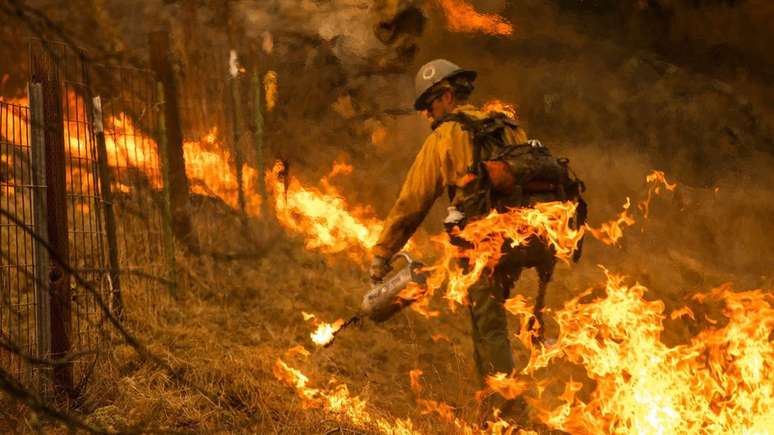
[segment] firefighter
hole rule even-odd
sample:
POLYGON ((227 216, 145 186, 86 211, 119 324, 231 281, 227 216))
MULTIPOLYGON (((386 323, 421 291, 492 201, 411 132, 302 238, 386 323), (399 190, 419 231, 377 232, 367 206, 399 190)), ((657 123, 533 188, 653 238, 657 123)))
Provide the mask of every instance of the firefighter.
MULTIPOLYGON (((379 239, 373 250, 374 256, 369 272, 372 282, 379 283, 390 270, 389 259, 402 248, 423 220, 436 199, 445 192, 449 193, 452 207, 464 201, 466 178, 475 157, 470 134, 460 122, 448 121, 449 116, 462 113, 473 119, 483 119, 489 115, 467 103, 477 73, 460 67, 444 59, 436 59, 422 66, 415 77, 416 98, 414 108, 425 113, 434 123, 434 129, 424 143, 406 177, 397 200, 389 213, 379 239)), ((491 275, 487 274, 469 289, 468 298, 472 324, 472 334, 475 363, 482 385, 486 376, 497 372, 510 374, 516 369, 508 336, 506 312, 503 304, 522 268, 517 256, 505 256, 491 275)), ((526 417, 526 406, 523 400, 507 401, 493 397, 491 403, 484 404, 484 408, 496 407, 520 419, 526 417)), ((504 141, 511 144, 527 144, 527 136, 523 129, 513 124, 504 130, 504 141)), ((451 213, 445 223, 454 222, 456 209, 450 208, 451 213)), ((545 249, 541 251, 538 246, 536 255, 545 257, 545 249)))

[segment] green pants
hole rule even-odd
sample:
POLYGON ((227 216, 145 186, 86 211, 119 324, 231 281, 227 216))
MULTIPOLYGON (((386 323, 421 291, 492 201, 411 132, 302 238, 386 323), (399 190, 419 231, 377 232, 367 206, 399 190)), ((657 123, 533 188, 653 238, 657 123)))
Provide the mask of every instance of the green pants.
MULTIPOLYGON (((555 261, 552 250, 538 239, 534 239, 526 246, 507 249, 493 273, 484 272, 481 277, 468 291, 472 324, 472 335, 476 367, 482 384, 487 376, 497 372, 511 374, 515 367, 510 344, 507 318, 504 303, 510 296, 510 290, 518 278, 524 268, 536 268, 543 286, 551 279, 555 261)), ((542 310, 543 300, 539 296, 535 307, 542 310)), ((462 268, 466 267, 466 261, 462 259, 462 268)))
POLYGON ((504 302, 509 296, 510 287, 513 282, 508 283, 502 274, 497 273, 492 276, 483 275, 474 285, 469 288, 469 297, 472 326, 472 337, 475 363, 481 384, 485 381, 486 376, 498 372, 510 374, 514 369, 514 364, 509 337, 508 324, 504 302))
MULTIPOLYGON (((510 287, 518 276, 520 268, 508 270, 498 270, 491 276, 483 275, 479 281, 469 288, 469 308, 471 315, 474 358, 481 386, 485 387, 485 377, 498 372, 511 374, 515 368, 509 336, 508 324, 504 302, 509 297, 510 287)), ((503 418, 510 418, 523 423, 527 421, 527 405, 521 397, 511 400, 507 400, 495 392, 485 397, 479 405, 479 419, 481 424, 489 419, 494 408, 499 409, 503 418)))
MULTIPOLYGON (((553 251, 547 245, 536 238, 532 238, 526 246, 509 248, 507 242, 504 248, 504 255, 492 274, 485 272, 477 282, 468 289, 472 327, 472 335, 474 358, 481 385, 484 388, 486 377, 497 372, 511 374, 515 368, 509 336, 507 316, 504 303, 510 296, 510 290, 518 278, 524 268, 536 268, 543 287, 551 278, 555 262, 553 251)), ((479 418, 482 423, 491 416, 492 409, 499 409, 503 416, 524 424, 528 421, 529 408, 522 396, 507 400, 498 394, 491 394, 482 401, 479 410, 479 418)), ((537 296, 536 305, 538 316, 543 304, 543 296, 537 296)), ((467 269, 467 261, 463 258, 461 266, 467 269)))

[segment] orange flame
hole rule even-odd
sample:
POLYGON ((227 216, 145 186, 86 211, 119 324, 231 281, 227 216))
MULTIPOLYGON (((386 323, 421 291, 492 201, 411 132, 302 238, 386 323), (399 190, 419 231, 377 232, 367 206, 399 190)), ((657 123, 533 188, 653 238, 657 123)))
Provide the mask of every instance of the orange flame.
POLYGON ((587 303, 579 302, 588 292, 568 302, 555 316, 560 328, 557 343, 549 349, 534 349, 526 371, 531 373, 558 358, 582 365, 596 386, 587 403, 574 395, 581 387, 577 384, 569 384, 561 398, 566 403, 553 409, 542 409, 541 419, 551 427, 573 433, 767 433, 774 425, 774 379, 770 375, 774 369, 774 346, 769 338, 774 330, 774 309, 771 305, 772 296, 760 290, 735 293, 727 286, 693 297, 697 302, 720 301, 725 305, 724 315, 728 320, 725 326, 713 326, 703 331, 686 344, 668 347, 660 339, 665 316, 663 301, 647 301, 643 296, 647 289, 639 284, 626 286, 623 277, 606 272, 606 296, 587 303))
POLYGON ((432 341, 434 342, 445 341, 449 343, 452 343, 451 339, 449 339, 446 335, 438 333, 437 333, 431 336, 432 341))
POLYGON ((301 345, 296 345, 289 349, 285 352, 286 357, 291 358, 297 355, 299 355, 303 357, 307 357, 311 355, 311 354, 306 348, 301 345))
MULTIPOLYGON (((456 415, 453 407, 446 403, 433 400, 423 399, 418 398, 415 402, 423 408, 419 412, 424 415, 433 414, 437 414, 441 420, 446 422, 455 427, 457 429, 452 433, 473 434, 486 434, 499 435, 514 434, 518 427, 513 426, 504 420, 500 418, 498 409, 493 412, 494 420, 487 421, 485 427, 481 428, 472 425, 456 415)), ((520 430, 518 434, 536 434, 533 432, 520 430)))
MULTIPOLYGON (((9 196, 15 196, 16 192, 15 183, 13 177, 9 175, 1 174, 5 176, 0 181, 2 181, 2 186, 5 190, 9 196)), ((10 167, 11 161, 10 157, 4 154, 0 155, 0 163, 4 164, 0 168, 5 170, 6 166, 10 172, 14 170, 10 167)))
POLYGON ((511 314, 520 318, 520 329, 516 336, 523 345, 527 348, 532 348, 532 339, 535 333, 528 328, 529 321, 534 315, 533 311, 534 307, 530 305, 524 295, 519 294, 506 300, 503 307, 511 314))
POLYGON ((382 417, 378 417, 374 412, 369 412, 366 400, 359 397, 351 395, 347 386, 343 384, 339 384, 328 390, 309 387, 309 379, 300 371, 287 365, 283 360, 277 359, 273 368, 274 376, 293 388, 298 396, 302 399, 303 406, 307 408, 322 408, 329 412, 342 415, 353 423, 365 427, 370 427, 379 432, 391 434, 406 435, 419 433, 413 428, 413 422, 409 419, 398 419, 390 421, 382 417))
POLYGON ((631 205, 631 200, 627 197, 627 198, 622 211, 615 220, 603 223, 599 229, 595 229, 592 227, 587 225, 586 227, 593 236, 607 245, 615 245, 623 235, 623 227, 632 225, 636 222, 629 213, 629 209, 631 205))
MULTIPOLYGON (((212 128, 205 137, 197 141, 185 141, 183 145, 185 158, 186 174, 191 182, 191 188, 192 192, 206 196, 219 198, 231 207, 235 209, 239 207, 238 179, 230 153, 224 149, 223 144, 219 141, 217 128, 212 128)), ((260 216, 262 199, 257 189, 258 172, 251 166, 243 163, 242 170, 243 190, 245 194, 245 210, 249 215, 256 217, 260 216)))
POLYGON ((376 243, 383 224, 373 216, 369 208, 356 207, 350 210, 345 200, 327 181, 331 176, 351 171, 351 167, 344 166, 335 163, 332 172, 321 181, 325 192, 311 187, 304 187, 294 176, 288 179, 284 162, 276 161, 271 171, 266 173, 266 186, 274 197, 273 205, 277 219, 285 227, 304 236, 306 249, 318 249, 325 253, 349 252, 353 259, 362 260, 362 252, 370 249, 376 243))
POLYGON ((422 389, 422 385, 420 379, 423 373, 422 369, 414 369, 409 372, 410 382, 411 388, 414 393, 419 394, 422 389))
POLYGON ((432 400, 418 399, 417 403, 425 407, 421 412, 424 415, 436 413, 444 420, 451 423, 454 423, 459 421, 455 415, 454 410, 451 406, 445 403, 439 402, 432 400))
MULTIPOLYGON (((119 113, 117 116, 108 118, 105 123, 105 142, 109 167, 116 167, 133 168, 144 171, 143 175, 150 183, 153 188, 162 189, 161 168, 156 141, 144 134, 140 129, 136 128, 131 118, 123 113, 119 113)), ((122 191, 130 188, 124 184, 122 188, 117 183, 112 187, 122 191)))
POLYGON ((9 98, 0 96, 0 101, 12 106, 5 106, 0 117, 0 137, 8 142, 19 145, 29 145, 28 127, 29 123, 27 107, 29 105, 27 97, 19 98, 9 98))
MULTIPOLYGON (((191 192, 198 194, 218 198, 235 210, 239 207, 237 174, 230 154, 219 140, 217 128, 213 128, 199 141, 188 140, 183 143, 186 175, 191 182, 191 192)), ((153 188, 158 189, 162 187, 160 158, 156 141, 146 135, 134 125, 131 118, 120 112, 116 117, 109 117, 106 121, 106 146, 108 162, 111 167, 127 167, 142 171, 153 188)), ((258 173, 251 165, 243 164, 242 171, 243 189, 246 201, 245 210, 249 216, 260 217, 262 197, 257 192, 258 173)), ((87 154, 84 141, 71 138, 71 148, 82 154, 87 154)), ((124 192, 130 186, 114 184, 114 188, 124 192)))
POLYGON ((496 112, 501 113, 514 120, 518 120, 518 115, 517 108, 515 105, 508 103, 495 99, 488 101, 481 107, 481 111, 487 113, 492 112, 496 112))
POLYGON ((277 83, 278 77, 276 72, 272 71, 268 71, 264 77, 264 86, 266 109, 269 112, 273 111, 277 103, 278 95, 278 87, 277 83))
MULTIPOLYGON (((635 220, 628 210, 632 204, 628 196, 626 202, 623 206, 623 210, 618 216, 618 218, 602 224, 600 228, 596 229, 588 225, 585 226, 593 236, 607 245, 615 245, 623 235, 623 228, 626 226, 631 226, 635 224, 635 220)), ((667 190, 674 191, 677 185, 676 183, 670 183, 666 180, 665 175, 662 171, 655 170, 645 177, 648 187, 646 198, 639 203, 638 207, 642 213, 644 218, 648 218, 650 201, 654 195, 659 194, 661 185, 667 190)))
POLYGON ((493 212, 486 217, 467 224, 464 229, 455 231, 453 235, 462 239, 471 244, 470 248, 459 248, 451 244, 445 235, 434 238, 444 246, 444 256, 435 266, 428 268, 431 272, 428 282, 429 294, 447 279, 447 290, 444 297, 449 300, 450 308, 454 309, 455 304, 466 304, 467 289, 478 280, 483 272, 494 267, 502 255, 501 247, 507 242, 513 247, 526 245, 534 236, 544 240, 554 248, 556 257, 564 261, 569 261, 583 236, 584 228, 574 229, 571 224, 577 205, 571 202, 547 202, 537 204, 532 208, 514 208, 505 213, 493 212), (469 258, 471 263, 468 271, 464 271, 457 261, 460 258, 469 258))
POLYGON ((525 379, 521 379, 504 373, 496 373, 485 378, 486 385, 493 391, 499 394, 506 399, 511 400, 521 395, 527 388, 529 384, 525 379))
POLYGON ((421 315, 427 318, 438 317, 441 313, 436 310, 432 310, 429 305, 430 303, 430 298, 426 297, 429 291, 428 287, 420 285, 414 282, 410 282, 404 289, 399 292, 398 297, 399 298, 405 301, 414 301, 410 307, 421 315))
POLYGON ((638 205, 644 217, 647 218, 649 214, 649 208, 651 199, 654 194, 660 194, 660 188, 663 184, 664 188, 669 191, 674 191, 677 185, 676 183, 669 183, 666 179, 664 172, 657 170, 653 170, 650 174, 646 176, 646 181, 649 185, 646 199, 640 202, 638 205))
POLYGON ((339 319, 331 323, 322 322, 318 325, 316 330, 310 334, 312 341, 319 346, 324 346, 332 342, 335 336, 335 334, 344 324, 344 319, 339 319))
POLYGON ((695 321, 695 316, 692 310, 687 306, 674 310, 670 315, 670 318, 673 320, 683 317, 689 317, 690 319, 695 321))
POLYGON ((318 397, 321 392, 317 389, 306 387, 310 380, 305 375, 298 370, 288 366, 282 359, 277 359, 273 368, 275 377, 293 387, 303 402, 304 407, 309 408, 315 408, 319 406, 318 397))
POLYGON ((653 170, 650 174, 646 176, 646 181, 655 185, 654 189, 657 194, 659 190, 658 183, 662 184, 666 189, 670 191, 674 191, 678 183, 670 183, 666 180, 664 171, 653 170))
MULTIPOLYGON (((186 174, 192 182, 192 192, 221 199, 232 208, 238 208, 238 186, 236 172, 229 153, 225 151, 217 136, 217 129, 213 128, 201 141, 187 141, 183 144, 186 163, 186 174)), ((130 117, 123 113, 105 117, 105 141, 108 165, 115 168, 132 168, 131 176, 142 175, 154 189, 160 189, 162 185, 160 158, 156 141, 136 126, 130 117)), ((77 191, 96 193, 88 161, 96 161, 96 150, 90 131, 86 127, 88 106, 81 95, 71 91, 67 95, 64 110, 70 119, 63 123, 66 153, 77 159, 72 168, 68 167, 67 184, 77 191)), ((246 212, 252 216, 260 216, 261 197, 257 192, 258 173, 252 166, 245 164, 242 169, 243 188, 246 195, 246 212)), ((29 120, 22 113, 12 110, 9 114, 9 125, 13 127, 13 134, 7 140, 27 144, 27 129, 29 120)), ((130 192, 132 184, 114 177, 112 188, 118 192, 130 192)), ((27 99, 2 99, 13 104, 27 105, 27 99)), ((0 133, 6 137, 5 118, 0 133)))
POLYGON ((446 17, 449 30, 455 32, 475 33, 480 32, 486 34, 497 36, 507 36, 513 34, 513 26, 504 18, 495 14, 486 14, 477 12, 472 6, 463 0, 439 0, 440 5, 446 17))

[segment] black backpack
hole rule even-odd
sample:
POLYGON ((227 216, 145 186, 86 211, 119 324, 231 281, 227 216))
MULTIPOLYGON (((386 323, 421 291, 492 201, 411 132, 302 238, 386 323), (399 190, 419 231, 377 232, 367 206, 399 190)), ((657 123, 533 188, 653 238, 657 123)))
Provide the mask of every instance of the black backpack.
MULTIPOLYGON (((585 185, 571 169, 567 158, 555 158, 548 149, 535 139, 523 144, 510 144, 505 142, 505 128, 518 128, 516 121, 503 114, 494 112, 481 120, 459 112, 441 118, 432 124, 434 129, 446 122, 452 121, 460 123, 463 129, 470 134, 473 147, 473 163, 468 169, 468 182, 461 187, 449 186, 450 201, 460 196, 456 205, 468 221, 484 216, 493 210, 504 212, 511 207, 529 207, 538 202, 559 201, 572 201, 578 204, 573 225, 576 229, 585 224, 588 212, 587 205, 581 194, 585 191, 585 185)), ((575 257, 581 256, 579 247, 575 257)))

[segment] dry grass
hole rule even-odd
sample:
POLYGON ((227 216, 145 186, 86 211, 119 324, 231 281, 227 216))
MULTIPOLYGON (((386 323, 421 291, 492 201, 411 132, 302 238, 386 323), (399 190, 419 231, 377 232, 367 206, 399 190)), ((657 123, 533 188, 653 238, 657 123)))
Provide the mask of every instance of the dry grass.
MULTIPOLYGON (((132 347, 120 344, 111 349, 99 366, 80 413, 89 423, 112 430, 164 430, 273 433, 322 433, 352 424, 317 410, 305 410, 292 392, 274 378, 271 367, 289 348, 301 342, 314 353, 308 360, 290 359, 290 363, 309 374, 315 384, 323 386, 332 378, 350 385, 352 392, 370 400, 375 414, 403 417, 416 415, 407 372, 416 367, 425 367, 426 395, 472 410, 473 383, 448 383, 448 379, 472 379, 473 371, 467 354, 466 319, 460 313, 442 320, 442 327, 407 312, 383 327, 368 324, 345 331, 332 347, 315 351, 308 337, 312 327, 302 319, 301 310, 313 312, 327 321, 352 314, 365 287, 364 272, 343 258, 329 259, 303 250, 302 245, 274 228, 263 231, 259 239, 272 241, 271 246, 245 244, 241 230, 225 232, 217 228, 240 228, 233 214, 219 212, 221 206, 204 204, 197 225, 205 250, 216 249, 221 253, 261 253, 251 258, 230 261, 189 255, 183 248, 178 249, 180 299, 156 295, 155 306, 149 307, 147 293, 158 291, 158 285, 148 283, 144 289, 136 279, 132 288, 124 287, 129 327, 149 348, 182 374, 183 381, 175 380, 167 372, 142 358, 132 347), (453 341, 434 343, 430 337, 437 327, 453 341), (208 235, 220 235, 208 241, 208 235)), ((427 418, 426 429, 434 422, 427 418)))
MULTIPOLYGON (((315 386, 326 386, 331 379, 348 385, 352 393, 367 399, 373 413, 390 418, 411 418, 419 429, 427 433, 448 433, 451 429, 433 417, 420 415, 409 382, 408 371, 418 368, 424 371, 422 396, 451 404, 467 421, 474 421, 477 404, 473 397, 478 387, 470 354, 469 323, 465 309, 452 313, 435 301, 443 316, 428 320, 408 310, 382 326, 366 323, 342 332, 333 346, 315 350, 309 339, 312 326, 302 318, 301 311, 313 312, 326 322, 352 315, 366 286, 364 271, 343 256, 328 257, 304 250, 300 240, 271 224, 253 221, 246 236, 237 217, 218 203, 199 200, 195 223, 205 252, 217 251, 220 255, 193 256, 180 246, 177 251, 180 296, 176 301, 155 284, 135 278, 124 283, 129 327, 154 354, 159 355, 179 374, 178 378, 142 357, 129 345, 119 344, 109 349, 101 361, 78 414, 91 424, 111 430, 262 433, 326 433, 336 429, 365 432, 339 416, 305 408, 292 391, 273 377, 272 366, 279 356, 308 375, 315 386), (298 343, 313 352, 309 358, 287 358, 284 352, 298 343), (434 341, 431 337, 439 332, 449 339, 434 341)), ((732 227, 748 211, 741 199, 749 186, 728 183, 719 191, 685 188, 680 195, 668 194, 653 200, 650 219, 627 230, 620 247, 607 247, 588 239, 584 261, 571 268, 560 266, 547 298, 548 308, 556 309, 579 291, 603 281, 597 263, 626 274, 652 288, 647 297, 663 299, 668 311, 683 305, 688 294, 730 280, 769 288, 772 278, 754 275, 754 259, 739 253, 726 262, 714 258, 706 240, 729 244, 732 238, 748 238, 749 227, 732 227), (694 234, 695 228, 705 228, 705 233, 694 234)), ((648 165, 640 156, 617 157, 618 166, 605 168, 605 159, 593 160, 581 149, 566 149, 578 166, 589 171, 590 198, 594 211, 592 222, 597 223, 616 212, 626 192, 634 198, 641 194, 648 165), (604 184, 607 178, 620 182, 604 184)), ((564 379, 584 377, 581 368, 558 364, 539 375, 556 379, 547 394, 560 394, 564 379)), ((685 341, 705 325, 667 321, 664 339, 668 344, 685 341)), ((10 426, 22 431, 34 431, 38 424, 35 416, 19 412, 5 417, 10 426)), ((530 271, 517 283, 516 291, 532 296, 537 282, 530 271)), ((764 200, 755 206, 765 211, 773 206, 764 200)), ((525 358, 524 350, 514 345, 517 358, 525 358)), ((550 322, 548 336, 557 333, 550 322)))
MULTIPOLYGON (((299 238, 254 220, 246 234, 233 212, 221 204, 198 200, 193 216, 204 250, 234 256, 192 256, 180 247, 177 252, 181 295, 174 301, 155 285, 138 279, 124 282, 129 325, 135 334, 182 375, 180 379, 142 358, 128 345, 115 346, 102 361, 79 414, 93 424, 116 430, 136 428, 190 432, 287 433, 369 432, 335 415, 305 408, 292 391, 273 377, 272 366, 291 347, 301 343, 314 353, 307 359, 285 359, 308 375, 315 386, 325 386, 333 378, 348 385, 351 392, 367 399, 373 412, 389 418, 411 418, 426 433, 449 433, 452 429, 430 416, 420 416, 409 383, 409 371, 418 368, 424 371, 422 396, 452 404, 461 417, 473 422, 477 405, 473 396, 478 387, 473 367, 467 313, 462 309, 429 321, 408 310, 384 325, 365 324, 343 331, 330 348, 314 349, 308 336, 313 327, 301 317, 301 311, 312 312, 327 322, 352 315, 366 286, 365 272, 345 257, 328 257, 304 250, 299 238), (442 333, 448 340, 433 341, 432 334, 442 333)), ((435 29, 422 41, 417 62, 442 55, 481 72, 476 98, 496 97, 520 104, 526 128, 560 155, 570 156, 574 168, 587 183, 592 225, 612 218, 628 195, 635 201, 643 191, 645 174, 656 167, 682 173, 677 192, 654 199, 650 218, 627 230, 619 246, 609 248, 589 239, 580 265, 559 267, 547 297, 548 309, 556 309, 583 289, 601 284, 600 263, 649 287, 647 298, 664 300, 667 312, 684 305, 688 295, 731 280, 739 288, 774 288, 769 251, 772 232, 771 156, 755 150, 771 141, 765 128, 749 128, 745 108, 731 91, 698 74, 657 61, 603 38, 598 40, 545 17, 524 13, 516 23, 525 32, 514 40, 490 41, 435 29)), ((343 90, 310 85, 320 74, 294 75, 296 64, 278 65, 290 120, 277 116, 266 135, 274 156, 290 158, 292 174, 311 184, 329 169, 332 159, 349 158, 356 168, 350 179, 337 180, 352 203, 370 204, 384 217, 428 128, 420 117, 382 118, 389 135, 377 146, 355 130, 368 128, 328 112, 328 104, 343 90), (294 104, 317 102, 325 117, 316 118, 294 104)), ((663 340, 670 344, 686 341, 706 324, 667 320, 663 340)), ((582 369, 564 363, 540 374, 556 380, 546 395, 559 394, 567 378, 582 379, 582 369)), ((5 413, 19 431, 34 431, 34 419, 23 412, 5 413)), ((439 201, 422 229, 437 234, 445 202, 439 201)), ((516 291, 533 297, 537 282, 530 271, 516 284, 516 291)), ((411 88, 409 73, 402 82, 383 81, 384 95, 411 88)), ((757 91, 758 83, 733 83, 757 91)), ((516 356, 524 359, 525 351, 514 344, 516 356)), ((554 324, 549 321, 548 336, 556 333, 554 324)), ((394 107, 398 102, 387 99, 383 107, 394 107)), ((395 97, 403 104, 410 96, 395 97)))
MULTIPOLYGON (((254 252, 257 256, 230 261, 191 256, 179 248, 180 300, 160 296, 153 311, 142 300, 132 301, 132 295, 142 295, 142 289, 127 291, 129 324, 155 354, 163 355, 170 365, 183 373, 184 383, 170 378, 169 374, 139 357, 128 345, 116 346, 106 359, 89 391, 83 414, 95 424, 120 430, 140 426, 150 430, 280 433, 325 433, 338 427, 362 431, 338 416, 304 408, 293 392, 274 378, 271 367, 293 345, 302 344, 314 353, 308 358, 286 359, 309 376, 315 386, 324 386, 333 378, 350 386, 350 391, 368 400, 373 411, 394 418, 411 417, 419 428, 433 434, 451 430, 431 417, 419 415, 409 384, 408 372, 415 368, 423 369, 424 397, 444 401, 457 408, 460 415, 473 422, 477 384, 470 355, 467 314, 463 309, 453 314, 442 308, 443 317, 427 320, 408 310, 384 325, 365 324, 342 332, 333 346, 315 351, 308 337, 313 327, 301 317, 301 311, 313 312, 326 322, 352 314, 366 285, 365 272, 342 256, 331 258, 303 250, 300 240, 276 228, 253 222, 255 242, 247 242, 235 216, 205 203, 195 216, 205 250, 217 248, 221 252, 254 252), (443 333, 449 340, 432 341, 432 334, 443 333)), ((682 305, 687 294, 734 277, 734 266, 726 270, 707 267, 706 258, 696 254, 703 247, 673 237, 683 229, 674 227, 674 216, 686 213, 677 208, 686 197, 665 197, 654 200, 650 221, 627 231, 621 247, 606 247, 588 240, 585 260, 571 269, 560 267, 548 298, 548 307, 557 308, 580 290, 603 281, 596 264, 603 263, 652 287, 648 297, 663 299, 669 310, 682 305)), ((695 333, 699 325, 688 328, 678 322, 670 322, 664 338, 669 342, 681 342, 695 333)), ((549 374, 558 380, 583 377, 579 369, 565 365, 552 368, 549 374)), ((641 191, 643 183, 614 169, 610 175, 622 179, 633 197, 641 191)), ((536 286, 534 277, 528 271, 515 289, 532 296, 536 286)), ((702 221, 712 218, 697 209, 690 219, 702 221)), ((705 196, 706 192, 695 191, 683 195, 705 196)), ((517 357, 525 357, 523 349, 515 348, 517 357)), ((617 202, 611 198, 609 209, 615 211, 617 202)), ((620 171, 633 172, 626 164, 620 171)))
MULTIPOLYGON (((343 255, 330 257, 304 250, 301 240, 270 223, 252 221, 246 235, 236 215, 220 203, 198 199, 194 217, 204 251, 220 254, 195 256, 178 246, 179 299, 173 299, 157 284, 135 278, 124 282, 129 327, 154 354, 161 356, 181 376, 177 377, 141 357, 133 348, 122 343, 111 348, 100 362, 79 414, 93 425, 113 430, 262 433, 326 433, 334 429, 364 431, 337 415, 306 409, 291 390, 275 379, 271 368, 279 356, 308 375, 315 386, 326 386, 331 379, 348 385, 351 392, 368 400, 371 412, 390 418, 411 418, 417 428, 428 433, 447 433, 452 429, 431 416, 420 415, 409 382, 408 371, 418 368, 424 371, 422 396, 451 404, 467 421, 474 421, 477 405, 473 397, 478 387, 470 353, 469 322, 465 309, 452 313, 435 301, 443 316, 428 320, 409 310, 384 325, 365 323, 342 332, 333 346, 316 350, 308 338, 313 326, 302 318, 301 311, 312 312, 327 322, 353 314, 366 285, 365 272, 343 255), (313 352, 309 358, 285 358, 286 350, 300 343, 313 352), (449 340, 432 340, 438 332, 449 340)), ((736 246, 741 241, 754 250, 766 240, 754 240, 747 232, 754 228, 767 228, 766 220, 743 220, 750 211, 774 208, 763 194, 755 205, 744 202, 751 189, 743 183, 728 181, 719 190, 678 187, 679 194, 667 194, 653 200, 650 218, 627 230, 620 246, 608 247, 588 239, 584 260, 574 267, 559 266, 547 298, 548 308, 556 309, 582 289, 600 284, 603 277, 596 265, 601 263, 650 287, 648 298, 663 299, 668 311, 683 305, 688 294, 728 281, 741 282, 741 286, 771 286, 771 278, 755 275, 757 259, 739 249, 724 259, 714 258, 714 245, 736 246)), ((643 155, 590 152, 581 146, 558 150, 571 157, 587 181, 594 225, 612 216, 628 194, 635 200, 643 192, 644 176, 651 166, 643 155)), ((582 369, 564 364, 554 366, 539 375, 556 379, 547 394, 560 394, 564 379, 583 379, 582 369)), ((664 339, 668 344, 685 341, 704 325, 668 321, 664 339)), ((533 296, 537 284, 532 272, 526 272, 514 291, 533 296)), ((27 416, 10 425, 24 431, 34 431, 33 417, 27 416)), ((514 344, 516 358, 525 358, 525 351, 514 344)), ((548 336, 557 333, 549 320, 548 336)), ((425 229, 434 232, 431 222, 425 229)))

